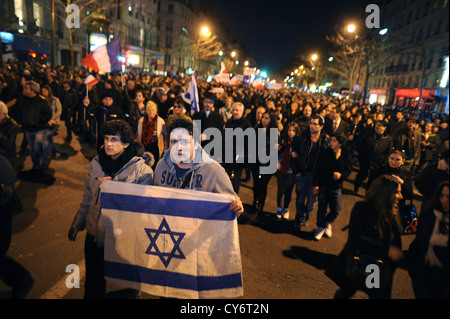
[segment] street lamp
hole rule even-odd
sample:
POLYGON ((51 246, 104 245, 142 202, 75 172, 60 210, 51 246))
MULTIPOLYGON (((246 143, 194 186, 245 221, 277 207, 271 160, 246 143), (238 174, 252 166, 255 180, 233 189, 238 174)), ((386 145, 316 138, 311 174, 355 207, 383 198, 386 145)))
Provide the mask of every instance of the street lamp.
POLYGON ((236 57, 237 54, 236 51, 232 51, 231 53, 231 57, 234 57, 232 58, 236 57))
POLYGON ((313 61, 316 61, 318 57, 317 54, 313 54, 311 58, 313 61))
POLYGON ((347 31, 351 33, 353 33, 356 29, 355 25, 351 24, 347 26, 347 31))
POLYGON ((208 27, 206 27, 206 26, 201 29, 201 34, 206 37, 209 37, 207 36, 211 35, 211 33, 208 27))

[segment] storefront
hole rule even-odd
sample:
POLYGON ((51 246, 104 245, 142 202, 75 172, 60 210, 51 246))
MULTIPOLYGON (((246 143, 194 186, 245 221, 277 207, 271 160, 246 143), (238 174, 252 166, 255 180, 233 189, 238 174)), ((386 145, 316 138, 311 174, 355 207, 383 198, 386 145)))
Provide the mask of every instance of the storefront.
POLYGON ((369 93, 369 103, 372 104, 377 104, 384 105, 387 103, 388 95, 388 91, 384 89, 371 89, 369 93))
POLYGON ((14 40, 12 43, 12 47, 15 57, 19 59, 19 61, 29 61, 45 63, 51 55, 51 41, 41 38, 34 36, 35 37, 30 37, 19 34, 14 34, 14 40))
POLYGON ((400 89, 396 90, 394 104, 399 107, 406 107, 416 109, 420 108, 423 111, 434 111, 436 101, 434 96, 437 90, 423 89, 422 92, 422 96, 419 87, 412 89, 400 89))

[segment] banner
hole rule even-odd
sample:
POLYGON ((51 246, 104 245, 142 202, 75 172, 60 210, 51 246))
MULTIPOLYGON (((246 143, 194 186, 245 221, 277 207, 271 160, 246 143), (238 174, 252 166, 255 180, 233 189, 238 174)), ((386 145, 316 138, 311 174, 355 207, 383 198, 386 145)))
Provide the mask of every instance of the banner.
POLYGON ((105 276, 108 281, 124 288, 132 288, 157 296, 198 299, 203 298, 235 298, 243 295, 242 268, 236 215, 228 207, 233 200, 232 196, 213 193, 134 184, 112 181, 104 181, 101 185, 101 203, 105 234, 105 276))

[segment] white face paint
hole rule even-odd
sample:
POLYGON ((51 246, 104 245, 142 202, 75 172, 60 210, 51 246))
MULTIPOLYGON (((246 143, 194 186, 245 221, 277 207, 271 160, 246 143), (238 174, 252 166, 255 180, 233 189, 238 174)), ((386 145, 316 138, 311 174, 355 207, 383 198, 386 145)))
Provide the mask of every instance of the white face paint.
POLYGON ((170 154, 172 162, 179 164, 189 164, 192 162, 194 151, 194 142, 193 138, 186 129, 182 128, 175 128, 170 134, 170 154))

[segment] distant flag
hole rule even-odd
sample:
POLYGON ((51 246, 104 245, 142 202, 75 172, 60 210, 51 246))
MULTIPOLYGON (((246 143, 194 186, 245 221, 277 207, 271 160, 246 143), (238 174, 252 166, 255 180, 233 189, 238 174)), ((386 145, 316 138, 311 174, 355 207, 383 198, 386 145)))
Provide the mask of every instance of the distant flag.
POLYGON ((224 62, 222 60, 221 64, 221 68, 219 74, 226 74, 227 72, 224 62))
POLYGON ((94 85, 98 83, 98 81, 93 75, 89 74, 86 78, 84 82, 87 86, 89 89, 93 87, 94 85))
POLYGON ((190 104, 191 108, 191 115, 192 115, 200 110, 199 107, 199 100, 197 86, 194 73, 193 75, 192 73, 191 78, 191 79, 187 92, 181 95, 183 99, 185 102, 190 104))
POLYGON ((99 46, 93 51, 89 53, 89 55, 82 59, 82 64, 86 67, 93 70, 104 74, 116 71, 121 71, 121 63, 118 58, 120 54, 120 41, 121 40, 117 39, 105 45, 99 46))
POLYGON ((235 298, 243 295, 242 268, 237 221, 236 215, 228 208, 234 197, 228 195, 197 191, 143 185, 113 181, 106 181, 101 183, 101 196, 100 200, 105 231, 105 276, 108 282, 121 287, 135 289, 158 296, 194 299, 215 298, 235 298))
POLYGON ((259 77, 257 78, 252 82, 252 86, 256 88, 264 88, 262 78, 259 77))

